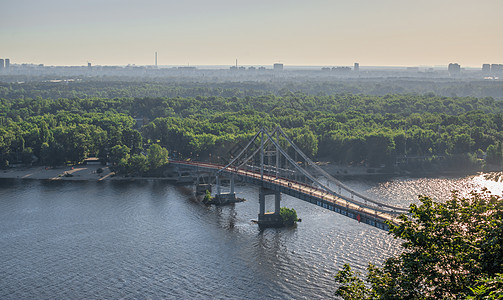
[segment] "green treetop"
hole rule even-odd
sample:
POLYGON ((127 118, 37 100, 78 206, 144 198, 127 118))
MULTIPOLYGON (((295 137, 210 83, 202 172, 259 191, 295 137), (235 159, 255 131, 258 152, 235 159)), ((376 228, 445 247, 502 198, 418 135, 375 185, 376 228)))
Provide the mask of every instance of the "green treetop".
POLYGON ((363 299, 463 299, 471 295, 475 299, 499 299, 497 298, 483 298, 489 295, 503 295, 503 287, 501 277, 503 266, 503 198, 485 191, 462 197, 455 192, 451 199, 445 203, 438 203, 427 197, 420 196, 421 205, 411 204, 410 209, 410 217, 401 216, 402 222, 399 226, 390 224, 390 233, 396 238, 403 240, 403 252, 399 256, 388 258, 382 267, 369 265, 366 280, 369 285, 365 285, 362 279, 355 276, 348 266, 338 273, 335 280, 340 286, 335 294, 347 299, 357 299, 364 295, 363 299))

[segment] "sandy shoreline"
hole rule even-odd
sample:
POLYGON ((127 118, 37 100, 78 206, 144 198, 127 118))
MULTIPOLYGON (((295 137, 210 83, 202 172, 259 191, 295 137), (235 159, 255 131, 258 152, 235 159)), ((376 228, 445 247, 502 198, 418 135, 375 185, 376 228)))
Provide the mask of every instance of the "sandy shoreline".
POLYGON ((23 179, 46 180, 80 181, 116 181, 120 180, 124 181, 141 180, 160 180, 176 182, 176 178, 170 177, 152 177, 130 176, 117 175, 110 170, 108 166, 96 165, 78 165, 74 166, 69 166, 49 167, 45 166, 25 167, 17 167, 4 170, 0 170, 0 179, 23 179), (101 173, 96 173, 100 167, 104 171, 101 173))
POLYGON ((88 181, 115 180, 126 179, 118 176, 111 177, 115 174, 108 169, 110 168, 97 165, 79 165, 71 167, 54 167, 56 168, 42 166, 34 167, 18 167, 0 171, 0 178, 19 179, 28 179, 51 180, 88 181), (96 172, 99 168, 103 168, 103 173, 100 174, 96 172))
MULTIPOLYGON (((125 180, 153 179, 173 181, 173 178, 159 177, 137 177, 115 176, 115 173, 110 171, 109 166, 95 165, 77 165, 73 166, 48 167, 44 166, 28 167, 17 167, 4 170, 0 170, 0 178, 11 179, 27 179, 50 180, 81 181, 125 180), (103 169, 103 173, 96 173, 99 168, 103 169)), ((397 174, 369 173, 365 167, 347 167, 329 164, 321 167, 333 176, 337 177, 360 176, 400 176, 397 174)), ((458 175, 462 174, 466 175, 467 173, 453 172, 458 175)))

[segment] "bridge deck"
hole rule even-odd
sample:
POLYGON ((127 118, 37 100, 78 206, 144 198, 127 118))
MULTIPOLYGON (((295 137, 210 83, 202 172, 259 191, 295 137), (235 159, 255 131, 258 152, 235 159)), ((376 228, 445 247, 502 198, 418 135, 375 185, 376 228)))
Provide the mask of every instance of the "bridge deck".
MULTIPOLYGON (((260 173, 244 170, 236 170, 232 168, 223 169, 226 173, 248 178, 252 179, 256 182, 260 182, 265 183, 269 186, 273 185, 279 187, 281 192, 297 197, 301 195, 301 200, 305 200, 311 202, 315 199, 319 200, 317 204, 326 208, 323 204, 333 204, 333 207, 345 208, 345 212, 337 211, 348 216, 348 212, 352 213, 352 218, 360 220, 364 215, 368 220, 373 219, 381 224, 370 224, 383 229, 388 229, 384 222, 387 221, 396 224, 402 223, 396 216, 367 207, 364 207, 353 202, 343 199, 318 188, 284 178, 278 178, 266 174, 262 177, 260 173)), ((208 169, 215 171, 221 170, 224 166, 216 164, 204 162, 174 161, 170 163, 199 168, 208 169)))

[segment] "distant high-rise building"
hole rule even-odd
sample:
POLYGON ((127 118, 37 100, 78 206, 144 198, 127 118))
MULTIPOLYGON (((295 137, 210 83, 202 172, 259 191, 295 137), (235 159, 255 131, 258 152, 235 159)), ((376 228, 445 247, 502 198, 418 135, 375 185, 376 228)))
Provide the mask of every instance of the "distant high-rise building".
POLYGON ((89 65, 87 65, 90 70, 92 66, 92 65, 89 61, 88 64, 89 65))
POLYGON ((157 52, 155 52, 155 65, 156 69, 158 65, 157 62, 157 52))
POLYGON ((498 73, 503 72, 503 64, 491 64, 491 73, 498 73))
POLYGON ((235 61, 235 65, 230 67, 230 70, 239 70, 238 65, 238 61, 236 57, 235 61))
POLYGON ((455 63, 450 63, 448 66, 448 71, 451 76, 455 76, 460 74, 461 70, 461 68, 459 64, 455 63))
POLYGON ((356 72, 359 72, 359 63, 354 63, 354 69, 352 69, 356 72))
POLYGON ((284 67, 285 66, 281 63, 275 63, 273 66, 273 70, 278 71, 282 71, 284 67))
POLYGON ((0 59, 0 70, 3 70, 4 68, 4 59, 0 59))
POLYGON ((10 59, 5 59, 5 68, 8 69, 9 69, 10 65, 10 59))
POLYGON ((351 68, 349 67, 332 67, 332 69, 331 70, 336 72, 339 73, 347 73, 351 72, 351 68))
POLYGON ((489 74, 491 70, 491 68, 490 64, 483 64, 482 67, 482 72, 485 74, 489 74))

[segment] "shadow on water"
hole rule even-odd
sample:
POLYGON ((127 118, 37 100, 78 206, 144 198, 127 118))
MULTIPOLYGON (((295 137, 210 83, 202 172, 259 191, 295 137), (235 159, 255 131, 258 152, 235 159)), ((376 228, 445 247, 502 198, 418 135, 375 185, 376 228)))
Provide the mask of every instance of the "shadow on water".
POLYGON ((269 256, 271 255, 276 256, 280 253, 284 252, 283 242, 286 240, 290 240, 292 237, 296 235, 297 229, 296 225, 291 227, 277 228, 267 228, 258 230, 257 237, 257 241, 259 248, 266 249, 265 254, 269 256))
POLYGON ((226 229, 230 231, 234 230, 237 222, 238 222, 237 215, 238 215, 236 210, 235 203, 223 206, 215 206, 214 209, 215 213, 217 217, 219 227, 226 229))
POLYGON ((112 180, 114 181, 109 181, 110 186, 114 189, 117 190, 132 189, 137 188, 141 188, 149 185, 149 180, 112 180))
POLYGON ((23 182, 23 180, 19 179, 2 178, 1 180, 0 178, 0 188, 15 188, 21 186, 23 182))

